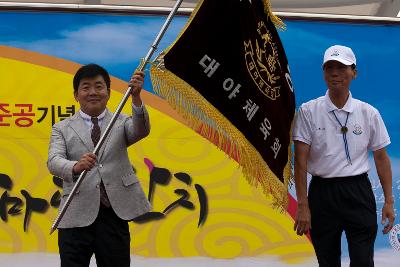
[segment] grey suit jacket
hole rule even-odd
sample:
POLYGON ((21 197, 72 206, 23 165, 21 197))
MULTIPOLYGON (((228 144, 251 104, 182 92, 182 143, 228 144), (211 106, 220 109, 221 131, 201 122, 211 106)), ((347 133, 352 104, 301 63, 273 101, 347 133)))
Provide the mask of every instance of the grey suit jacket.
MULTIPOLYGON (((134 172, 132 165, 128 157, 127 147, 148 135, 150 131, 149 117, 146 109, 143 105, 144 113, 129 116, 121 114, 117 119, 108 137, 99 152, 96 166, 88 172, 61 221, 58 227, 63 228, 81 227, 91 225, 96 218, 100 207, 100 181, 103 181, 111 205, 115 212, 121 219, 130 220, 149 211, 151 207, 134 172)), ((94 148, 90 135, 90 131, 79 113, 58 123, 53 126, 49 148, 47 166, 51 173, 63 179, 63 190, 60 208, 62 207, 74 185, 72 169, 74 165, 84 153, 93 152, 94 148)), ((107 110, 101 126, 102 134, 112 118, 112 113, 107 110)))

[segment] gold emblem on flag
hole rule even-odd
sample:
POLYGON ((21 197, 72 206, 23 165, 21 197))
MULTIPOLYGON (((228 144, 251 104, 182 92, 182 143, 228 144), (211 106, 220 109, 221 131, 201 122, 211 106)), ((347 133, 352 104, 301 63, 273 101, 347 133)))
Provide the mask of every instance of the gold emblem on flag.
POLYGON ((280 95, 280 90, 281 86, 279 85, 280 73, 280 65, 278 57, 278 50, 270 32, 263 21, 258 22, 257 32, 258 34, 255 38, 244 41, 245 59, 247 69, 254 83, 261 92, 271 100, 276 100, 280 95))

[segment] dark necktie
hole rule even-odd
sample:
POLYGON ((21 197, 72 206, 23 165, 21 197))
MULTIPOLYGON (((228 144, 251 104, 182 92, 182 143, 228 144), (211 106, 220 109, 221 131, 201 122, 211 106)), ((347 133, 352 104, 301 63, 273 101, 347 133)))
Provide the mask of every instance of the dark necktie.
MULTIPOLYGON (((93 143, 95 147, 100 139, 101 131, 98 122, 98 118, 96 117, 92 117, 91 120, 93 124, 93 127, 91 133, 91 138, 93 142, 93 143)), ((101 181, 100 186, 100 200, 103 205, 107 207, 110 207, 110 203, 104 186, 103 181, 101 181)))

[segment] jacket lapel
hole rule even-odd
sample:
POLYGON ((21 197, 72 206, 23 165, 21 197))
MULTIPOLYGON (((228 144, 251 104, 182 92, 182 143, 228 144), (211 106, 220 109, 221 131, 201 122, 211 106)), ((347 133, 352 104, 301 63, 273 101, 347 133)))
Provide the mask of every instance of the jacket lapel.
POLYGON ((93 142, 92 142, 89 129, 80 115, 77 111, 71 119, 70 127, 74 130, 77 136, 82 140, 83 144, 87 147, 89 151, 93 151, 94 149, 93 142))

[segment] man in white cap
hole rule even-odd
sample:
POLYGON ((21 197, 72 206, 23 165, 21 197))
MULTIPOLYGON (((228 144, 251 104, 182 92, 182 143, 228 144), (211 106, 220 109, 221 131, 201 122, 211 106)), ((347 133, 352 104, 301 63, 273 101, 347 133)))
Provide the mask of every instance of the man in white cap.
POLYGON ((382 210, 382 224, 388 223, 383 227, 383 233, 387 234, 393 226, 395 216, 393 206, 391 165, 385 147, 390 144, 390 138, 378 110, 366 103, 353 98, 349 89, 351 81, 356 78, 356 57, 350 48, 338 45, 334 45, 326 50, 323 63, 324 78, 328 88, 325 95, 301 105, 297 114, 293 131, 293 137, 295 149, 295 162, 294 169, 298 207, 294 227, 298 235, 307 234, 310 229, 311 238, 320 266, 341 266, 341 237, 343 230, 347 236, 349 254, 352 267, 365 267, 374 266, 373 255, 377 229, 377 220, 375 199, 367 173, 370 168, 368 160, 368 151, 372 150, 377 171, 384 193, 385 201, 382 210), (312 175, 307 198, 307 172, 312 175))

